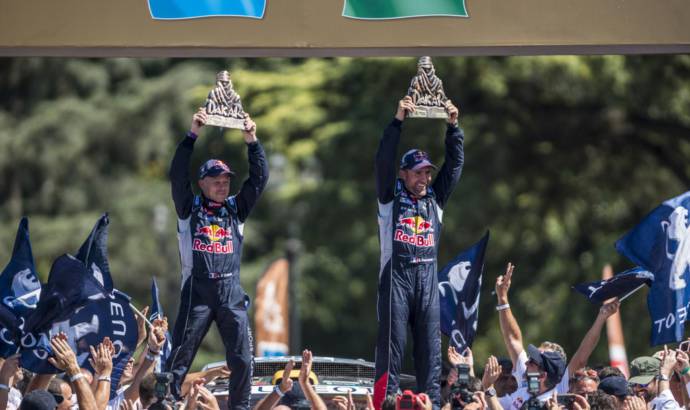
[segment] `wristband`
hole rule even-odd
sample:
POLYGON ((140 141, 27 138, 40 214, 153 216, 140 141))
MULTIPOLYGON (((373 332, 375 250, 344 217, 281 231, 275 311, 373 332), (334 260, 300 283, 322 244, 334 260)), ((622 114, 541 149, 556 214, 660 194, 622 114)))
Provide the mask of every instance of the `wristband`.
POLYGON ((109 376, 99 376, 97 380, 100 381, 106 381, 110 383, 111 381, 111 377, 109 376))
POLYGON ((285 393, 283 393, 280 389, 280 385, 275 385, 273 392, 275 392, 279 397, 283 397, 285 393))
POLYGON ((669 377, 665 375, 661 374, 660 373, 657 377, 658 380, 661 381, 669 381, 669 377))
POLYGON ((8 385, 4 384, 0 384, 0 390, 10 391, 10 387, 8 385))
POLYGON ((85 377, 82 373, 78 373, 74 375, 69 377, 70 382, 75 382, 76 380, 83 379, 85 377))
POLYGON ((685 375, 689 373, 687 372, 690 372, 690 366, 685 368, 681 371, 681 375, 685 375))
POLYGON ((509 309, 510 307, 509 303, 504 304, 498 305, 496 307, 496 311, 500 311, 509 309))
POLYGON ((148 353, 145 356, 146 360, 153 362, 154 361, 157 359, 158 355, 155 355, 148 353))

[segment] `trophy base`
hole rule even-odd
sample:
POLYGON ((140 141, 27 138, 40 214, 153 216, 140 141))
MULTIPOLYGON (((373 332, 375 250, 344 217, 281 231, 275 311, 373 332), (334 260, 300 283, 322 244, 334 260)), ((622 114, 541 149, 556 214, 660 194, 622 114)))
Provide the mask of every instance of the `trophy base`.
POLYGON ((244 119, 232 118, 215 115, 211 115, 207 117, 206 125, 210 125, 225 128, 244 129, 244 119))
POLYGON ((415 111, 407 114, 407 118, 422 118, 441 119, 445 119, 449 118, 445 108, 440 107, 415 106, 415 111))

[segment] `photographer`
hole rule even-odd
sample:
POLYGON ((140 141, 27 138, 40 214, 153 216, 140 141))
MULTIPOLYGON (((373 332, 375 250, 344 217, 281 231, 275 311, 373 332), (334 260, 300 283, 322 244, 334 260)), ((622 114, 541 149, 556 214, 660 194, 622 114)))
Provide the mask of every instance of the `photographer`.
POLYGON ((543 403, 553 396, 554 390, 564 375, 566 368, 565 361, 560 353, 552 351, 541 351, 533 345, 529 345, 527 351, 528 360, 526 366, 526 373, 528 381, 528 386, 520 388, 513 394, 500 397, 499 401, 502 407, 507 410, 520 410, 524 405, 528 409, 539 408, 543 408, 543 403))

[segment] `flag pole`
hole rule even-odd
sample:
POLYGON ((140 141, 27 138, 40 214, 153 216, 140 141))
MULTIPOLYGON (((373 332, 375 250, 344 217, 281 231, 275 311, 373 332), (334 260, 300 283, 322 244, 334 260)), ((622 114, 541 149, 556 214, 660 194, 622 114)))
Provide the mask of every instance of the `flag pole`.
POLYGON ((151 322, 147 319, 145 315, 143 315, 130 301, 129 305, 138 316, 144 319, 145 323, 151 328, 153 326, 151 322))
POLYGON ((633 290, 623 296, 619 299, 619 302, 621 302, 639 290, 645 286, 646 286, 646 284, 642 284, 633 290))

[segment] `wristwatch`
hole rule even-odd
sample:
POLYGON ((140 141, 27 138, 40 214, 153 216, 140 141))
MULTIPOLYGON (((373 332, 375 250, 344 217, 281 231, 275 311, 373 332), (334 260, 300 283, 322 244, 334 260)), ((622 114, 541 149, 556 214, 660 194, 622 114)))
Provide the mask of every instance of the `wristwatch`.
POLYGON ((669 381, 669 377, 665 375, 661 374, 660 373, 657 377, 658 380, 663 381, 669 381))
POLYGON ((494 387, 492 386, 485 390, 485 395, 488 397, 494 397, 498 394, 497 393, 494 387))

